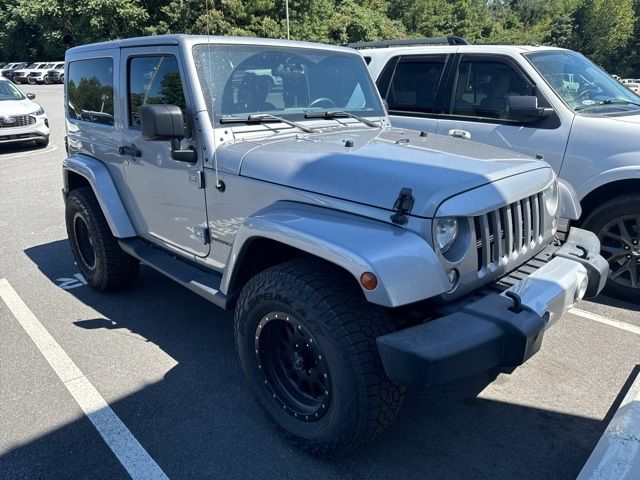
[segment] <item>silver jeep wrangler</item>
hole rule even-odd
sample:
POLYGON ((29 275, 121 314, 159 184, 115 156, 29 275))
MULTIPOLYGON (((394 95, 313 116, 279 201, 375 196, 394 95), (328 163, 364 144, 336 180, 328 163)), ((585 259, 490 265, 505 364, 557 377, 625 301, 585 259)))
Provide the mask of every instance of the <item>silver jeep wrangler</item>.
POLYGON ((571 187, 560 181, 544 161, 459 139, 390 127, 383 103, 361 57, 354 50, 316 44, 248 38, 180 36, 156 36, 82 46, 67 51, 65 87, 68 158, 63 163, 67 229, 75 260, 90 286, 111 291, 132 284, 141 261, 226 310, 234 307, 237 351, 247 380, 260 403, 291 440, 310 451, 326 455, 340 454, 384 429, 398 412, 407 384, 436 385, 495 367, 520 365, 539 350, 545 330, 581 298, 599 294, 609 271, 594 234, 573 227, 563 245, 554 239, 558 217, 578 218, 581 210, 571 187))

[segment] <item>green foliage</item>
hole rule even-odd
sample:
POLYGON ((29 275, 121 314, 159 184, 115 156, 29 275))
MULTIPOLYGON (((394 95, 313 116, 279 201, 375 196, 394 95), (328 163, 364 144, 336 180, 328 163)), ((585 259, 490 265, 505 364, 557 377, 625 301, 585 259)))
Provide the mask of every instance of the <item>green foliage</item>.
MULTIPOLYGON (((640 32, 640 0, 289 0, 291 39, 342 44, 355 41, 427 36, 459 35, 477 43, 542 44, 553 45, 581 51, 610 71, 626 75, 640 76, 640 46, 636 40, 640 32)), ((0 57, 4 60, 33 60, 62 58, 66 49, 75 45, 126 37, 181 32, 192 34, 239 35, 284 38, 286 34, 285 0, 0 0, 0 23, 5 26, 0 33, 0 57)))

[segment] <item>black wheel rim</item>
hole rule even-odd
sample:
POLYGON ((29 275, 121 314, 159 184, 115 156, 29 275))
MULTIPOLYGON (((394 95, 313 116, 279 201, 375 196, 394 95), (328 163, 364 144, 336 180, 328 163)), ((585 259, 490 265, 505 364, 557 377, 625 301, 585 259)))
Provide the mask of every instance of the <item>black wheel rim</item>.
POLYGON ((629 288, 640 288, 640 214, 633 214, 619 217, 606 224, 599 233, 602 255, 608 260, 611 270, 609 279, 616 284, 629 288))
POLYGON ((291 316, 282 312, 274 312, 263 316, 257 327, 254 344, 258 367, 262 380, 270 395, 285 412, 301 421, 310 422, 316 421, 323 417, 328 408, 331 394, 329 373, 325 357, 319 344, 309 332, 291 316))
POLYGON ((87 224, 80 214, 77 214, 74 219, 74 228, 76 244, 77 244, 81 259, 87 268, 93 270, 95 266, 96 257, 93 242, 87 224))

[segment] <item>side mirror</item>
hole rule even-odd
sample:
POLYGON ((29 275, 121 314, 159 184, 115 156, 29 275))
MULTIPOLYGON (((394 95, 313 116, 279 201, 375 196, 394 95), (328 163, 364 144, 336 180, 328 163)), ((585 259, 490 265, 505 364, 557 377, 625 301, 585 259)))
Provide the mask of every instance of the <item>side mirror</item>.
POLYGON ((511 120, 515 120, 527 123, 534 123, 544 118, 547 118, 554 110, 550 108, 538 108, 538 99, 534 96, 509 96, 507 99, 507 118, 511 120))
POLYGON ((32 100, 36 98, 36 95, 32 93, 27 93, 26 96, 29 100, 32 100))
POLYGON ((147 104, 140 107, 140 118, 142 134, 142 138, 147 141, 171 141, 171 158, 174 160, 194 164, 197 159, 196 151, 192 148, 186 149, 180 149, 180 141, 185 137, 185 125, 182 110, 177 105, 155 104, 147 104))

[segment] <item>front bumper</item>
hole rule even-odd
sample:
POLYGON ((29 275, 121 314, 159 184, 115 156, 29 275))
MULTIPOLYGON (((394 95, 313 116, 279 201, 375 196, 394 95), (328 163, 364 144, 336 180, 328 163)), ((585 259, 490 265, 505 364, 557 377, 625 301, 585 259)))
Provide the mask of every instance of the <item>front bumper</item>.
POLYGON ((501 293, 489 293, 477 301, 465 304, 457 311, 423 324, 378 337, 377 344, 386 374, 394 381, 405 384, 438 385, 496 367, 508 367, 521 365, 540 349, 544 331, 581 299, 597 295, 603 289, 608 273, 608 262, 599 255, 600 247, 597 237, 589 231, 572 228, 565 245, 542 252, 548 256, 543 265, 501 293))
POLYGON ((0 128, 0 144, 31 141, 34 140, 42 140, 48 138, 50 134, 50 129, 47 123, 47 119, 45 116, 36 117, 36 122, 33 124, 20 127, 8 127, 0 128))

